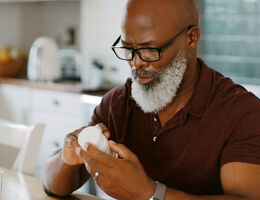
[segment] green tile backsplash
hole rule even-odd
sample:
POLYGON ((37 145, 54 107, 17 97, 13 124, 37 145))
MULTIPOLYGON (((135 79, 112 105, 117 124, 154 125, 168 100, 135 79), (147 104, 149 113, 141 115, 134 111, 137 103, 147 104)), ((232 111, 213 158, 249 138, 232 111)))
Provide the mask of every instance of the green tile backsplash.
POLYGON ((200 58, 201 56, 211 67, 216 69, 225 75, 230 76, 239 82, 243 83, 247 82, 248 83, 260 84, 260 0, 197 0, 197 1, 201 16, 201 20, 200 25, 202 34, 198 49, 200 58))

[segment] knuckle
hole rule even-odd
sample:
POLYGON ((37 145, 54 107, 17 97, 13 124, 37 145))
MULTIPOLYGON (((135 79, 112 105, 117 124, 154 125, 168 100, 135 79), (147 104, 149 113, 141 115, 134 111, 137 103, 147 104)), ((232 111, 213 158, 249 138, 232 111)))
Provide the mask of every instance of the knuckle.
POLYGON ((102 131, 103 132, 108 130, 108 129, 105 124, 101 123, 98 123, 97 126, 99 126, 102 131))
POLYGON ((82 155, 82 149, 79 147, 78 146, 75 150, 78 155, 82 155))
POLYGON ((70 134, 68 134, 67 136, 66 134, 64 141, 65 139, 65 143, 69 144, 74 140, 76 139, 74 135, 70 134))
POLYGON ((130 155, 132 160, 135 161, 139 161, 138 157, 134 154, 132 152, 131 155, 130 155))
POLYGON ((88 126, 82 126, 82 127, 76 130, 71 133, 72 134, 77 137, 78 137, 79 133, 88 126))
POLYGON ((82 126, 81 128, 77 129, 77 132, 79 132, 86 128, 88 126, 82 126))
POLYGON ((78 135, 83 129, 87 127, 88 126, 82 126, 81 128, 77 129, 67 135, 79 136, 78 135))
POLYGON ((76 137, 72 135, 68 135, 70 136, 66 136, 65 139, 64 144, 65 146, 69 146, 73 148, 73 149, 77 149, 75 148, 79 147, 78 140, 77 142, 77 137, 76 137))
POLYGON ((125 149, 126 148, 125 145, 121 144, 117 144, 119 149, 125 149))

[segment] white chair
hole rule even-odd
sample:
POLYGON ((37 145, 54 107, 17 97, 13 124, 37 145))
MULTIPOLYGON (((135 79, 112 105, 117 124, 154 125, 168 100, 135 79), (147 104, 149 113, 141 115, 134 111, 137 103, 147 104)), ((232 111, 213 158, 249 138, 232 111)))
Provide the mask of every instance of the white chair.
POLYGON ((43 133, 44 129, 44 125, 42 124, 33 125, 29 126, 16 123, 4 120, 0 120, 0 166, 30 175, 34 175, 35 171, 38 153, 43 133))

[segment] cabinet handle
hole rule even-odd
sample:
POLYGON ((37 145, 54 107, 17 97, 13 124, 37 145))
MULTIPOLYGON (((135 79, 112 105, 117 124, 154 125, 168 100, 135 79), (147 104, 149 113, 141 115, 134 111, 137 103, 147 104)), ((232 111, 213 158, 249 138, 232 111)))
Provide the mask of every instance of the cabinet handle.
POLYGON ((61 146, 59 142, 58 141, 54 141, 53 144, 56 148, 60 148, 61 146))
POLYGON ((53 100, 53 104, 56 106, 59 106, 60 104, 58 100, 53 100))

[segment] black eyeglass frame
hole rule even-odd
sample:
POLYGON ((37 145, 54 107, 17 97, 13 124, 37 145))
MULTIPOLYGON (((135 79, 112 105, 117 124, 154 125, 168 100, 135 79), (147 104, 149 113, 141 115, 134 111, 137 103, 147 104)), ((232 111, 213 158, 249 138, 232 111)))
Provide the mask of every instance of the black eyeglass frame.
POLYGON ((131 61, 134 57, 134 53, 136 52, 141 60, 145 61, 146 62, 155 62, 160 60, 161 58, 161 52, 166 48, 173 44, 174 41, 183 33, 187 31, 196 26, 197 25, 189 25, 189 26, 185 28, 181 31, 175 36, 165 44, 163 46, 156 48, 136 48, 138 49, 127 47, 118 47, 116 46, 119 42, 121 38, 121 34, 118 38, 113 44, 111 47, 111 48, 117 57, 122 60, 131 61), (139 50, 143 50, 141 49, 146 49, 157 50, 158 52, 159 58, 155 60, 149 60, 143 59, 139 50), (120 58, 117 54, 115 50, 115 48, 118 48, 131 50, 132 56, 132 58, 130 59, 126 59, 120 58))

